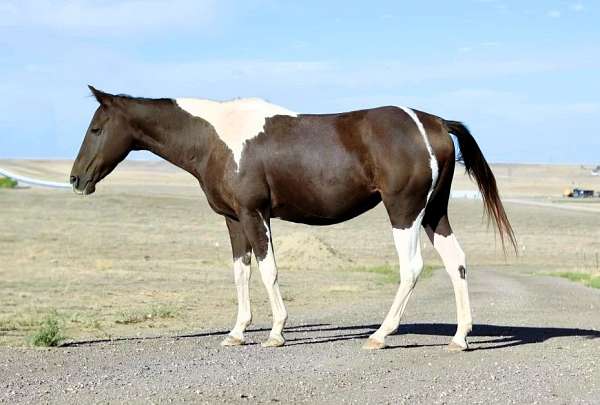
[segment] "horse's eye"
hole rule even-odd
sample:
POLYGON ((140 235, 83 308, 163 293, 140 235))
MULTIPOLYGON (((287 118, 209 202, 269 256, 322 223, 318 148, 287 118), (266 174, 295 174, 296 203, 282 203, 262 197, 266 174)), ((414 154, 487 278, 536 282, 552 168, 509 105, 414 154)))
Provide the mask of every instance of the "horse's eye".
POLYGON ((102 128, 92 128, 91 130, 92 134, 96 135, 100 135, 101 131, 102 133, 102 128))

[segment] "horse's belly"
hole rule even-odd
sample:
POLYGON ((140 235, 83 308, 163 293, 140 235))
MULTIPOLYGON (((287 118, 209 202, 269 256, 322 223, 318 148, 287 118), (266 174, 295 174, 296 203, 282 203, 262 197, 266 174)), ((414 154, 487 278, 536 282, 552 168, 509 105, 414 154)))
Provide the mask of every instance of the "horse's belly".
POLYGON ((340 194, 324 192, 317 194, 302 192, 297 192, 292 195, 281 198, 274 199, 271 211, 271 216, 292 222, 314 225, 325 225, 334 224, 348 220, 357 216, 376 206, 381 200, 379 192, 363 192, 351 194, 340 194))

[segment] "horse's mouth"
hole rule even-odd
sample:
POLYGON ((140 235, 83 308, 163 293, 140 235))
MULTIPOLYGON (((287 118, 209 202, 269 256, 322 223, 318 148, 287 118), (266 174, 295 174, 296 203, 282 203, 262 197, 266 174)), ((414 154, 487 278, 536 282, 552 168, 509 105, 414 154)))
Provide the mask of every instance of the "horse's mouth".
POLYGON ((73 190, 76 194, 83 195, 89 195, 94 193, 95 191, 95 183, 91 181, 87 181, 84 186, 83 189, 80 189, 74 185, 73 186, 73 190))

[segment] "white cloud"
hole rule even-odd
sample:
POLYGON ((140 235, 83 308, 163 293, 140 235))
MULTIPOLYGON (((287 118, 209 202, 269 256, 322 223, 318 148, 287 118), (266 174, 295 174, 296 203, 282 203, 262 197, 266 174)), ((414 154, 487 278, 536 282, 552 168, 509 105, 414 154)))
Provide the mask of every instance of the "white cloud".
POLYGON ((582 3, 575 3, 570 6, 571 10, 578 12, 580 12, 584 10, 584 7, 582 3))
POLYGON ((561 16, 561 12, 559 10, 553 9, 555 10, 550 10, 547 12, 547 16, 551 18, 560 18, 561 16))
POLYGON ((73 33, 85 35, 94 35, 101 34, 109 36, 117 36, 134 32, 158 32, 169 28, 179 30, 191 26, 195 28, 211 22, 216 18, 217 0, 172 0, 168 2, 153 0, 112 0, 100 2, 89 0, 58 1, 44 0, 9 0, 0 5, 0 27, 18 27, 50 29, 63 33, 73 33))

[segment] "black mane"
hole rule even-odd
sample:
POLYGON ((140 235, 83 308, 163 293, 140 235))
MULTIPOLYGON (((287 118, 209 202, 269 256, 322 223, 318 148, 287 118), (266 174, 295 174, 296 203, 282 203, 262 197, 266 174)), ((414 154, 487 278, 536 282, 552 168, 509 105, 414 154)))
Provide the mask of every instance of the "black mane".
POLYGON ((133 101, 144 102, 163 102, 172 103, 175 101, 171 98, 154 98, 140 97, 136 97, 126 94, 121 93, 114 96, 124 99, 133 101))

